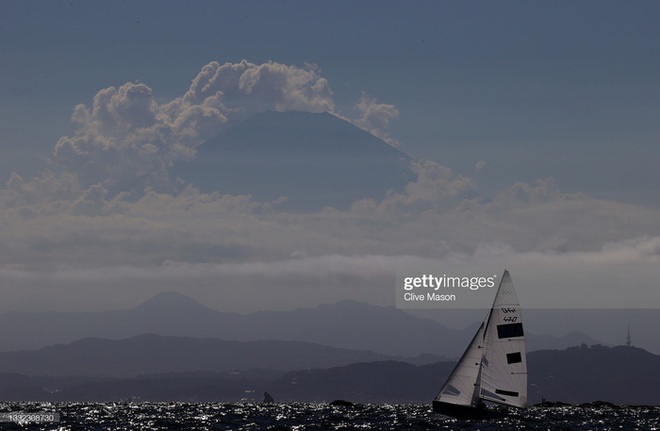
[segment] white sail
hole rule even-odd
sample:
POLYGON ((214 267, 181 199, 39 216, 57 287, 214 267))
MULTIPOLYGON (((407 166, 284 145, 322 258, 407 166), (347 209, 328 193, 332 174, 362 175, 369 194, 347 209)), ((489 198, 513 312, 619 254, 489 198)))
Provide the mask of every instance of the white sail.
POLYGON ((480 388, 479 398, 502 404, 518 407, 527 407, 527 371, 524 336, 520 306, 509 274, 506 270, 503 275, 490 313, 486 323, 481 371, 480 388))
POLYGON ((472 418, 476 417, 487 418, 498 417, 497 413, 483 408, 483 400, 516 407, 525 408, 527 403, 527 371, 524 336, 520 306, 509 273, 505 269, 491 309, 486 320, 480 327, 470 344, 436 397, 433 403, 434 410, 440 413, 463 418, 472 418))
POLYGON ((478 393, 477 383, 482 357, 482 344, 484 336, 484 326, 483 322, 479 329, 473 338, 469 346, 460 359, 454 369, 436 397, 436 401, 457 405, 461 405, 468 406, 473 405, 478 393))

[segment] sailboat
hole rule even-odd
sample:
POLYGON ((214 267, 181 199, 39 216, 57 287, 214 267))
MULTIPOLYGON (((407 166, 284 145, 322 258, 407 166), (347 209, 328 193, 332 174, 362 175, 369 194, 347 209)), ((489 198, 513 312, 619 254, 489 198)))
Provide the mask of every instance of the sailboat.
POLYGON ((486 402, 526 409, 527 403, 527 370, 523 326, 520 306, 509 272, 504 270, 494 301, 486 319, 477 331, 469 345, 433 402, 433 408, 436 412, 458 418, 482 419, 505 416, 502 410, 488 408, 486 402))

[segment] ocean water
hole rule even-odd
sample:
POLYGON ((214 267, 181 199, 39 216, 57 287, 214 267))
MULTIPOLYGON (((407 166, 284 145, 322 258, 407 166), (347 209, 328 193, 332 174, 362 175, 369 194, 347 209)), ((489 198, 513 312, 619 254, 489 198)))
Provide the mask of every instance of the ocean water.
POLYGON ((329 430, 660 430, 660 406, 588 406, 532 407, 514 417, 488 421, 461 421, 441 416, 433 412, 429 405, 406 405, 370 404, 345 407, 326 404, 312 404, 298 403, 284 404, 158 403, 0 403, 0 415, 13 413, 59 413, 59 421, 18 423, 6 420, 8 416, 1 416, 0 429, 35 430, 268 430, 276 431, 329 430))

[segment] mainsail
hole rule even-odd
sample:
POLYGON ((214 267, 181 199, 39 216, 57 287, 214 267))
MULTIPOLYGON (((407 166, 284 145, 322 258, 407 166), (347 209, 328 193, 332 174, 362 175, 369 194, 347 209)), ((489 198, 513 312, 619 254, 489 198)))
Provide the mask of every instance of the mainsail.
MULTIPOLYGON (((500 282, 492 307, 485 322, 481 326, 434 401, 434 409, 443 413, 454 411, 451 406, 472 408, 480 406, 483 400, 516 407, 524 408, 527 404, 527 374, 524 335, 520 306, 509 273, 505 270, 500 282)), ((465 408, 460 413, 466 415, 465 408)))

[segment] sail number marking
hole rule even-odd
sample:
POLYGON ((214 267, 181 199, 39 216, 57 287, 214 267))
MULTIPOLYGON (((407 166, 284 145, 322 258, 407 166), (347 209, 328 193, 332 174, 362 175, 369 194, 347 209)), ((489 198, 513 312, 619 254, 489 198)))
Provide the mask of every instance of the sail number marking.
MULTIPOLYGON (((507 315, 502 318, 502 321, 512 323, 517 321, 518 317, 516 316, 507 315)), ((515 313, 517 312, 516 308, 510 307, 502 307, 501 309, 502 313, 506 314, 515 313)))

